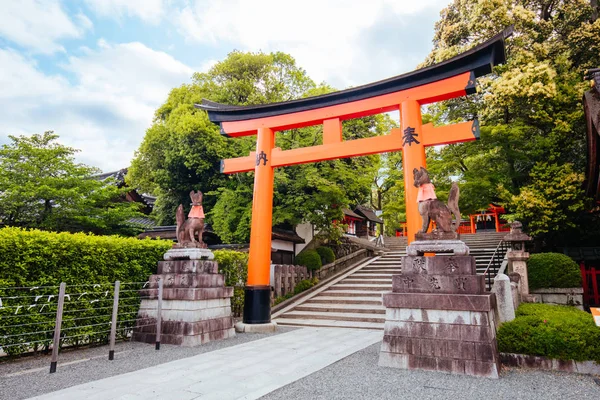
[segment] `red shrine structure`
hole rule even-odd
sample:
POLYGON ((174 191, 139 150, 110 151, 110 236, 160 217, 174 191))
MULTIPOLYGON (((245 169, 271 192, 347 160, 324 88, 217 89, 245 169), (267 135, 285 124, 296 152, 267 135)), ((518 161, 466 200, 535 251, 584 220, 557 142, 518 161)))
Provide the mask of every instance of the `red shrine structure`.
MULTIPOLYGON (((220 125, 222 135, 230 137, 257 135, 256 151, 244 157, 222 160, 221 171, 228 174, 255 171, 248 272, 243 319, 245 324, 259 324, 270 323, 270 266, 274 169, 298 164, 403 150, 403 170, 407 171, 426 166, 425 147, 479 139, 479 125, 477 120, 439 127, 422 123, 421 106, 468 95, 476 92, 476 78, 492 72, 492 66, 505 62, 504 39, 513 33, 509 28, 470 50, 443 62, 405 74, 362 86, 318 96, 278 103, 249 106, 232 106, 204 100, 195 107, 207 111, 210 121, 220 125), (342 140, 342 121, 395 110, 400 112, 401 128, 394 129, 387 135, 346 141, 342 140), (276 147, 275 132, 315 125, 323 125, 323 145, 286 150, 276 147)), ((421 224, 417 201, 418 190, 412 183, 412 173, 406 173, 405 178, 408 240, 412 241, 421 224)))

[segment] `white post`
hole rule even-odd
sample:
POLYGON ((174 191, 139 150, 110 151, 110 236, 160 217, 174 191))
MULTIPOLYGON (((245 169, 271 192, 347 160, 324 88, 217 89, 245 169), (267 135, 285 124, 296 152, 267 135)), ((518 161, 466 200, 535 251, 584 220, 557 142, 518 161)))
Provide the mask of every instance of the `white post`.
POLYGON ((65 293, 66 287, 66 283, 62 282, 59 288, 59 295, 56 316, 55 329, 54 333, 52 354, 51 361, 50 373, 55 373, 57 365, 57 360, 60 344, 60 338, 62 319, 63 310, 65 293))
POLYGON ((115 281, 114 295, 113 304, 112 318, 111 323, 110 342, 109 351, 109 360, 114 360, 114 351, 116 335, 117 320, 118 314, 119 295, 120 285, 120 281, 115 281))
POLYGON ((163 287, 163 279, 159 277, 158 286, 158 294, 157 305, 156 340, 156 347, 155 345, 156 350, 160 350, 160 346, 162 318, 162 309, 163 287))

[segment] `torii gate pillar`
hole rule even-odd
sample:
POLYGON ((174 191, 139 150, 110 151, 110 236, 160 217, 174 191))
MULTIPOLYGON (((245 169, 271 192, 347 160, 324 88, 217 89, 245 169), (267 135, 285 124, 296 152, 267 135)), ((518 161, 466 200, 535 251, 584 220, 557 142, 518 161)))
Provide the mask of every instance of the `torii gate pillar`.
POLYGON ((274 132, 268 128, 259 128, 257 131, 256 164, 255 168, 250 243, 247 286, 245 288, 245 297, 243 317, 243 322, 247 324, 261 324, 270 322, 270 277, 272 221, 274 174, 271 157, 274 144, 274 132))
POLYGON ((414 100, 409 100, 402 103, 400 108, 402 133, 404 133, 403 138, 403 164, 405 192, 408 243, 414 241, 416 232, 418 232, 421 226, 417 200, 418 190, 413 184, 413 169, 422 167, 426 168, 426 158, 424 142, 424 138, 422 130, 422 118, 420 108, 420 104, 414 100))

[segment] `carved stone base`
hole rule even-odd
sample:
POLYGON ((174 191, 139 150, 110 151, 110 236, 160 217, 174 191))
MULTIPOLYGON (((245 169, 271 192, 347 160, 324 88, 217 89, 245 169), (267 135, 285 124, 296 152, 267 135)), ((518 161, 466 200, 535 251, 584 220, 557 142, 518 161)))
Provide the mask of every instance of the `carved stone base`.
POLYGON ((422 233, 420 232, 415 234, 415 238, 417 241, 432 240, 438 241, 441 240, 459 240, 460 236, 457 232, 450 232, 434 231, 429 233, 422 233))
POLYGON ((426 253, 453 253, 456 255, 469 255, 469 249, 464 242, 457 240, 418 240, 411 243, 407 248, 407 256, 420 256, 426 253))
MULTIPOLYGON (((495 295, 485 292, 484 277, 476 274, 474 257, 445 255, 430 257, 410 256, 402 257, 402 275, 393 275, 393 292, 383 294, 383 303, 386 308, 386 317, 379 361, 380 366, 404 369, 417 369, 495 378, 499 377, 500 366, 496 340, 495 295)), ((447 240, 442 246, 437 242, 429 242, 421 247, 414 242, 409 248, 415 244, 414 252, 432 252, 450 248, 469 253, 463 242, 455 241, 450 247, 447 240)))
MULTIPOLYGON (((150 277, 148 286, 139 293, 145 298, 141 303, 132 338, 132 340, 150 343, 156 342, 156 331, 159 285, 160 278, 163 282, 160 343, 187 346, 195 346, 211 341, 235 336, 234 322, 231 312, 231 298, 233 294, 233 287, 224 287, 224 276, 218 273, 218 266, 215 261, 190 259, 192 260, 181 260, 159 261, 158 266, 158 273, 150 277)), ((203 251, 202 249, 179 249, 203 251)))
POLYGON ((214 259, 214 255, 211 250, 203 248, 174 248, 167 251, 164 255, 164 260, 198 260, 205 259, 210 260, 214 259))

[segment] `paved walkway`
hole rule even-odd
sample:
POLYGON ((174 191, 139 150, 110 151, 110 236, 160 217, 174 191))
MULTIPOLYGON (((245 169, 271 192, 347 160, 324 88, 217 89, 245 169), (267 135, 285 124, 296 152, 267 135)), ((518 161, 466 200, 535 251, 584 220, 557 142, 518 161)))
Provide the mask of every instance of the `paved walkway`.
POLYGON ((298 380, 373 344, 382 340, 382 331, 323 328, 303 328, 286 333, 214 351, 121 375, 76 386, 33 398, 62 400, 81 399, 89 400, 104 399, 220 399, 255 399, 298 380))

